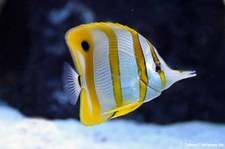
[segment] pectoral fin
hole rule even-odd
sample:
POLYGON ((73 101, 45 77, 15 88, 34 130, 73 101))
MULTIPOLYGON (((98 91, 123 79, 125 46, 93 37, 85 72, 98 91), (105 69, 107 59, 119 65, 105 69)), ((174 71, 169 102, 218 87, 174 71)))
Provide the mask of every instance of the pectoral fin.
POLYGON ((69 64, 65 62, 64 64, 63 81, 63 86, 66 93, 68 99, 70 100, 71 104, 75 105, 79 97, 80 91, 81 91, 81 87, 80 87, 78 78, 79 76, 69 64))

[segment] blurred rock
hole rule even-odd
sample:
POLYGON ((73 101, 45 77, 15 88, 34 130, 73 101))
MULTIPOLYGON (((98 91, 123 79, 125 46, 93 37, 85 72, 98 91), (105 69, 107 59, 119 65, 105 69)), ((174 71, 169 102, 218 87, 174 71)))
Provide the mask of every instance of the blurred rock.
MULTIPOLYGON (((55 118, 74 117, 76 108, 68 102, 62 89, 61 78, 63 63, 66 60, 71 61, 71 56, 69 55, 69 51, 65 44, 64 36, 66 31, 71 28, 82 23, 88 23, 94 21, 94 15, 91 10, 84 5, 76 1, 54 1, 54 4, 50 1, 44 1, 40 3, 40 1, 27 1, 23 0, 22 4, 26 4, 22 11, 18 12, 14 12, 11 16, 19 18, 23 15, 27 16, 26 23, 23 28, 17 28, 21 33, 29 31, 27 43, 29 47, 23 45, 17 46, 17 50, 13 50, 11 43, 7 43, 6 47, 8 48, 10 52, 4 55, 11 58, 9 62, 14 63, 11 54, 18 52, 23 52, 23 56, 14 59, 19 62, 9 69, 6 68, 4 72, 5 73, 4 78, 8 78, 9 71, 17 78, 12 81, 8 81, 13 87, 12 92, 11 92, 4 96, 10 104, 18 108, 27 115, 32 116, 41 116, 49 118, 55 118), (23 66, 18 64, 23 62, 23 66), (21 68, 22 70, 18 71, 17 69, 21 68), (21 16, 16 15, 19 13, 21 16)), ((19 6, 11 3, 8 6, 14 8, 19 6)), ((17 38, 21 39, 21 35, 15 34, 17 38)), ((10 27, 15 25, 7 22, 10 27)), ((77 109, 76 116, 79 115, 77 109)), ((1 39, 2 42, 7 40, 1 39)), ((5 16, 9 19, 10 16, 5 16)), ((2 65, 7 63, 3 62, 2 65)), ((3 26, 7 24, 3 24, 3 26)))
POLYGON ((20 77, 24 70, 26 62, 27 64, 26 58, 27 60, 30 45, 29 44, 30 42, 29 37, 28 18, 28 14, 24 8, 26 8, 25 5, 25 1, 21 0, 15 1, 9 0, 4 4, 4 8, 0 16, 0 89, 1 95, 0 93, 1 97, 3 93, 8 93, 5 97, 6 101, 10 101, 8 100, 12 98, 12 92, 15 93, 17 92, 18 84, 20 83, 21 79, 20 77))
POLYGON ((5 0, 0 0, 0 15, 2 10, 2 9, 5 3, 5 0))
POLYGON ((61 81, 62 65, 65 60, 72 64, 68 49, 65 44, 64 37, 65 32, 70 28, 83 23, 88 23, 94 21, 109 21, 118 22, 129 26, 135 29, 151 41, 168 64, 173 68, 188 70, 197 70, 198 77, 191 79, 177 83, 167 90, 159 97, 150 102, 145 104, 136 111, 124 117, 148 122, 167 123, 196 119, 220 122, 225 122, 225 110, 223 106, 225 105, 224 79, 225 73, 224 69, 225 61, 225 47, 224 20, 225 14, 223 0, 206 0, 202 1, 188 0, 182 0, 160 1, 153 0, 147 1, 142 0, 136 1, 126 1, 115 0, 105 1, 100 3, 96 0, 84 0, 80 1, 76 0, 57 0, 53 1, 49 0, 41 2, 37 0, 28 1, 24 0, 20 0, 14 2, 10 1, 6 3, 4 11, 0 19, 0 29, 2 34, 0 36, 0 68, 1 76, 6 84, 12 88, 12 92, 5 95, 5 100, 14 106, 18 108, 27 115, 34 116, 42 116, 50 118, 62 118, 78 116, 79 104, 75 107, 71 106, 66 99, 63 91, 61 81))

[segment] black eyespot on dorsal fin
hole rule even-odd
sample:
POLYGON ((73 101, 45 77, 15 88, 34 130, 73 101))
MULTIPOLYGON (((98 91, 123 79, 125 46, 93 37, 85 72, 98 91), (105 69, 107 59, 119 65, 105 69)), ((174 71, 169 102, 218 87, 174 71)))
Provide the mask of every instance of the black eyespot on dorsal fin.
POLYGON ((161 71, 161 66, 160 65, 156 65, 155 70, 157 72, 161 71))

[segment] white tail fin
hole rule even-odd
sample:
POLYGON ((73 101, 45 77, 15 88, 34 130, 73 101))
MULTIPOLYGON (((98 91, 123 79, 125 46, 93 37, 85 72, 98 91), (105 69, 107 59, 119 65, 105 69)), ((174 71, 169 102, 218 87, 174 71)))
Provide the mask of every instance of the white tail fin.
POLYGON ((79 96, 81 89, 80 85, 79 84, 79 76, 70 65, 66 62, 64 64, 63 81, 63 86, 66 93, 68 99, 70 100, 71 104, 75 105, 79 97, 79 96))

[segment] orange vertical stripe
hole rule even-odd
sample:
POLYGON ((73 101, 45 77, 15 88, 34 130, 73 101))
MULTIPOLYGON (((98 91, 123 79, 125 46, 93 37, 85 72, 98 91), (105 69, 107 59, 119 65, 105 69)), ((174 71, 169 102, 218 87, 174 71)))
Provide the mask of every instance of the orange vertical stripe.
POLYGON ((120 78, 119 62, 118 47, 117 42, 117 38, 115 34, 112 29, 108 26, 102 23, 98 23, 100 24, 96 24, 97 27, 105 33, 108 38, 109 42, 109 56, 111 72, 112 76, 113 88, 115 100, 117 107, 119 107, 123 106, 123 101, 121 85, 120 78))

